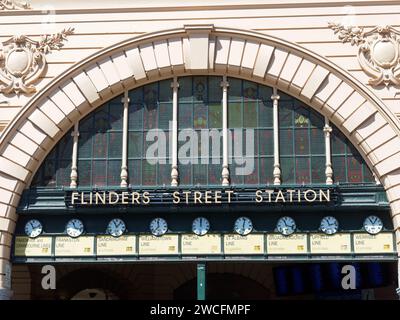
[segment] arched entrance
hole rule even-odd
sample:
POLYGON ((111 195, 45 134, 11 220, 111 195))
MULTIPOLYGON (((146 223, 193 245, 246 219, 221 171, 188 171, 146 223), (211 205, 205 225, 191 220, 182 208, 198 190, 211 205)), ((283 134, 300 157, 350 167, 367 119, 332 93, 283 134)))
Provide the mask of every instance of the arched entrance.
POLYGON ((11 239, 17 218, 16 211, 23 189, 30 184, 41 163, 57 143, 77 121, 100 105, 129 88, 137 87, 150 82, 174 76, 196 73, 233 75, 260 83, 272 84, 284 92, 290 93, 313 108, 318 110, 340 129, 360 152, 365 161, 384 186, 390 203, 394 226, 397 231, 397 200, 400 196, 397 183, 397 149, 391 147, 398 139, 398 132, 391 115, 380 101, 355 81, 321 58, 305 50, 279 40, 250 32, 215 28, 211 26, 186 26, 185 28, 137 38, 105 50, 76 66, 37 96, 21 111, 20 115, 9 127, 1 138, 1 165, 2 175, 1 186, 10 196, 2 208, 3 216, 1 220, 2 229, 3 267, 9 260, 11 239), (228 50, 236 45, 240 50, 228 50), (106 72, 107 68, 111 68, 115 72, 106 72), (16 158, 11 155, 16 153, 20 155, 16 158))

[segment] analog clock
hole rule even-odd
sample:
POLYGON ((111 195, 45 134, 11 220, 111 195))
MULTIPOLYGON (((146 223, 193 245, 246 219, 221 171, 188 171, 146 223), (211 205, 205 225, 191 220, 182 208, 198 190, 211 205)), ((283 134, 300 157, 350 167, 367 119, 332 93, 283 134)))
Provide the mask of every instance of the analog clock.
POLYGON ((84 226, 81 220, 77 219, 72 219, 67 223, 66 227, 66 231, 69 236, 74 238, 78 237, 82 234, 84 230, 84 226))
POLYGON ((368 233, 373 234, 378 234, 383 228, 383 224, 380 218, 372 215, 372 216, 367 217, 364 222, 364 228, 368 233))
POLYGON ((253 230, 253 226, 251 221, 249 218, 245 217, 240 217, 235 221, 234 228, 235 232, 243 236, 248 234, 253 230))
POLYGON ((325 233, 329 235, 335 234, 338 230, 339 228, 339 224, 336 218, 335 218, 331 216, 325 216, 321 221, 320 226, 320 230, 325 233))
POLYGON ((107 228, 107 232, 114 237, 118 237, 122 235, 126 230, 126 226, 123 220, 116 218, 117 219, 112 219, 109 223, 107 228))
POLYGON ((42 233, 43 229, 42 225, 38 220, 34 219, 28 221, 25 226, 25 232, 29 238, 35 238, 37 237, 42 233))
POLYGON ((199 217, 195 219, 192 224, 192 231, 197 235, 202 236, 206 234, 209 231, 210 227, 209 221, 205 218, 203 217, 199 217))
POLYGON ((290 217, 286 216, 279 219, 276 227, 277 231, 283 234, 284 235, 289 235, 295 232, 296 228, 295 220, 290 217))
POLYGON ((152 220, 150 224, 150 230, 152 234, 156 236, 160 236, 166 233, 168 229, 168 226, 166 221, 162 218, 156 218, 152 220))

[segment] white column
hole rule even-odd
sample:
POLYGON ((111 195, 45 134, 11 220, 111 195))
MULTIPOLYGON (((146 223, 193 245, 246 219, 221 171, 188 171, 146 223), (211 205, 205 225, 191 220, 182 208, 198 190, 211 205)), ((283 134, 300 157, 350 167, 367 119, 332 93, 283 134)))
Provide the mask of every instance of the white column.
POLYGON ((176 77, 174 77, 170 87, 173 89, 173 107, 172 130, 172 155, 171 178, 171 186, 178 186, 179 182, 178 159, 178 94, 179 84, 176 77))
POLYGON ((223 157, 222 178, 222 186, 229 186, 229 173, 228 144, 228 90, 229 84, 226 76, 223 76, 223 81, 221 82, 221 86, 223 90, 222 103, 222 115, 223 119, 222 123, 223 137, 223 157))
POLYGON ((274 146, 274 168, 273 172, 274 180, 274 185, 280 185, 281 183, 281 173, 280 164, 279 141, 279 126, 278 111, 278 107, 280 96, 279 97, 277 88, 273 88, 273 96, 272 94, 271 98, 273 101, 273 124, 274 146))
POLYGON ((78 152, 79 132, 79 122, 76 122, 74 126, 74 130, 72 131, 71 136, 73 137, 72 158, 72 162, 70 178, 70 187, 72 188, 76 188, 77 186, 78 177, 77 162, 78 152))
POLYGON ((326 116, 325 119, 325 125, 323 131, 324 129, 325 137, 325 152, 326 162, 325 166, 326 184, 329 185, 333 184, 333 172, 331 154, 331 136, 332 128, 330 125, 329 120, 326 116))
POLYGON ((128 91, 124 91, 124 96, 121 101, 123 104, 123 126, 122 147, 122 156, 121 171, 120 178, 121 176, 121 181, 120 186, 123 187, 127 187, 128 185, 128 169, 127 164, 128 142, 128 112, 129 104, 130 100, 128 95, 128 91))

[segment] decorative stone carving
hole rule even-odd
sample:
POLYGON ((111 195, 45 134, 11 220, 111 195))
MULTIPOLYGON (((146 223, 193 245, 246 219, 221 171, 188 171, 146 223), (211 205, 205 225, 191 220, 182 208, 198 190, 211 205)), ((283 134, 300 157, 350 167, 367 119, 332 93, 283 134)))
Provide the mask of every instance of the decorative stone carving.
POLYGON ((11 0, 0 0, 0 10, 13 10, 24 9, 28 9, 32 8, 29 6, 31 5, 26 2, 11 0))
POLYGON ((40 41, 35 41, 23 35, 14 36, 0 45, 0 93, 8 94, 13 93, 19 94, 22 92, 28 94, 35 92, 37 88, 32 84, 45 72, 46 62, 45 55, 54 50, 59 50, 62 46, 68 35, 74 34, 74 28, 68 28, 59 33, 51 35, 43 35, 40 41))
POLYGON ((373 86, 377 86, 383 84, 387 86, 390 84, 400 85, 400 69, 399 58, 400 32, 389 26, 378 26, 367 32, 362 28, 358 27, 346 27, 340 24, 330 22, 329 26, 343 43, 350 42, 350 44, 358 46, 358 61, 363 70, 371 77, 369 84, 373 86))

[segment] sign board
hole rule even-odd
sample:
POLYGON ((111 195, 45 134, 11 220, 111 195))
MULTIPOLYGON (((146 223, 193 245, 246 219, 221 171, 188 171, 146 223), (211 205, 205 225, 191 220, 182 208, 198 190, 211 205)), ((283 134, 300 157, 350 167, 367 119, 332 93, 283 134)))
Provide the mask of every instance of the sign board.
POLYGON ((294 234, 286 236, 279 234, 267 234, 267 254, 278 254, 282 255, 291 254, 305 254, 308 252, 307 239, 307 234, 294 234))
POLYGON ((182 254, 194 254, 192 255, 201 254, 221 254, 221 234, 207 234, 203 236, 199 236, 191 234, 185 234, 181 236, 182 254))
POLYGON ((32 238, 21 236, 21 237, 15 237, 14 255, 22 257, 34 257, 51 256, 52 250, 52 237, 44 237, 32 238))
POLYGON ((136 236, 132 235, 124 235, 117 238, 112 236, 103 235, 99 235, 97 238, 97 256, 120 256, 135 255, 137 254, 136 245, 136 236))
POLYGON ((264 254, 264 234, 250 234, 246 236, 243 236, 235 234, 228 234, 224 236, 224 253, 228 255, 251 255, 264 254))
POLYGON ((89 256, 94 254, 94 236, 81 236, 77 238, 73 238, 66 236, 55 237, 55 256, 89 256))
POLYGON ((394 251, 393 244, 393 233, 380 233, 376 235, 372 235, 364 233, 354 233, 354 252, 357 253, 371 254, 378 253, 391 253, 394 251))
POLYGON ((320 234, 310 234, 310 250, 312 254, 351 254, 351 238, 350 234, 336 234, 332 235, 320 234))
POLYGON ((155 236, 145 235, 141 235, 143 236, 139 236, 139 255, 178 255, 178 241, 179 243, 178 235, 164 235, 159 237, 155 236))

